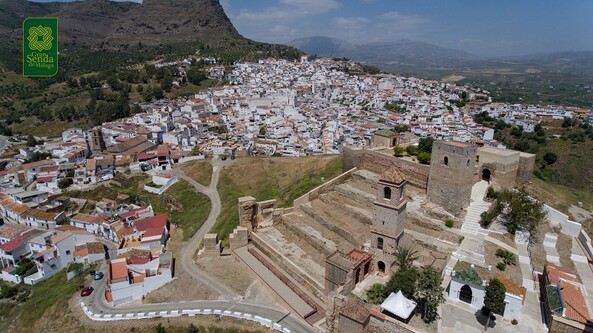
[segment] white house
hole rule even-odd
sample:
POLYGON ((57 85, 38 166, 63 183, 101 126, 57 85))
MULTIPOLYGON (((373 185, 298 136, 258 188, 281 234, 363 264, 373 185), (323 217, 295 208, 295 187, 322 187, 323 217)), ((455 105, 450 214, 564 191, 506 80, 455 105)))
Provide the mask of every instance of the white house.
POLYGON ((517 283, 509 279, 505 276, 499 273, 496 274, 485 268, 468 264, 464 262, 459 261, 451 275, 451 280, 449 288, 449 299, 464 302, 470 305, 477 310, 481 309, 484 305, 485 289, 489 280, 495 278, 502 282, 506 289, 505 300, 505 309, 502 317, 512 320, 520 320, 521 314, 521 310, 525 296, 526 290, 517 283))

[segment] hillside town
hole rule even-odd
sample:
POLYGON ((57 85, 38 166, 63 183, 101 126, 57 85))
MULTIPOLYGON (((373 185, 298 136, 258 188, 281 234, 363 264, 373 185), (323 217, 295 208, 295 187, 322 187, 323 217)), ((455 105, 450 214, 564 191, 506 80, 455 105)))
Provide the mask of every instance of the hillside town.
MULTIPOLYGON (((201 255, 216 258, 224 253, 249 266, 295 316, 315 332, 368 332, 372 326, 391 331, 411 332, 418 330, 416 301, 401 292, 389 294, 379 305, 369 309, 368 289, 377 284, 385 284, 401 267, 396 258, 399 249, 415 246, 416 255, 409 264, 419 270, 434 269, 443 282, 440 330, 459 333, 467 328, 454 319, 471 318, 484 306, 486 290, 493 279, 503 284, 505 309, 499 314, 506 328, 519 327, 521 332, 575 332, 590 329, 593 313, 590 260, 593 248, 581 224, 547 205, 543 205, 549 227, 541 246, 543 266, 528 249, 529 232, 508 232, 500 222, 482 225, 483 215, 493 211, 498 199, 489 195, 529 183, 535 164, 535 155, 508 149, 494 137, 494 130, 475 122, 474 115, 484 114, 532 133, 543 120, 577 119, 593 122, 592 110, 564 106, 493 103, 487 90, 449 83, 383 74, 352 74, 358 64, 340 60, 302 57, 299 61, 268 59, 253 63, 236 63, 229 74, 214 63, 209 75, 229 81, 228 85, 199 92, 190 98, 164 99, 141 104, 142 112, 89 129, 70 128, 59 138, 13 138, 11 144, 19 146, 18 153, 3 162, 0 174, 0 280, 35 285, 65 270, 71 275, 101 261, 105 272, 93 276, 105 280, 104 300, 112 306, 143 301, 148 294, 174 281, 174 259, 169 246, 174 214, 156 213, 151 204, 120 193, 117 199, 84 200, 71 193, 92 191, 102 184, 117 183, 138 173, 151 179, 142 190, 160 197, 178 181, 178 165, 212 157, 218 162, 260 156, 343 155, 343 173, 295 200, 290 208, 277 208, 274 200, 259 202, 249 195, 238 199, 239 225, 231 234, 226 251, 216 233, 204 234, 201 255), (429 162, 392 156, 395 147, 418 146, 423 138, 435 138, 429 162), (567 259, 557 252, 557 237, 568 237, 573 250, 567 259), (509 257, 506 272, 495 262, 504 256, 509 257), (443 227, 444 220, 451 221, 451 227, 443 227)), ((156 65, 184 68, 182 61, 156 65)), ((201 191, 214 196, 216 183, 201 191)))

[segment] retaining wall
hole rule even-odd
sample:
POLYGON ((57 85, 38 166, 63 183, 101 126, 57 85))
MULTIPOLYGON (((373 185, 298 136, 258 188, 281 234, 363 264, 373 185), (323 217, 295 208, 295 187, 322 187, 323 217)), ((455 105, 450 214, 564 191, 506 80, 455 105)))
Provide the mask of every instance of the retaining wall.
POLYGON ((283 270, 291 275, 291 277, 304 286, 317 297, 323 300, 325 296, 323 291, 324 287, 317 282, 314 278, 310 276, 304 271, 283 255, 277 251, 265 241, 258 236, 257 233, 251 233, 250 235, 252 243, 264 254, 283 270))
POLYGON ((427 188, 430 170, 430 166, 408 161, 401 158, 380 153, 372 150, 343 147, 343 169, 346 170, 356 167, 360 169, 364 169, 379 174, 381 174, 390 168, 394 167, 404 174, 408 182, 413 185, 423 189, 427 188))

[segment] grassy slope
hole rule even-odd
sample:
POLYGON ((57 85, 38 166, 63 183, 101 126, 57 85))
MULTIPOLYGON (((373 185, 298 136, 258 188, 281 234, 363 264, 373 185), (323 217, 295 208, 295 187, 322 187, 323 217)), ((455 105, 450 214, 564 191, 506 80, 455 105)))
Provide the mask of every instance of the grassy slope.
POLYGON ((30 328, 50 309, 62 311, 67 308, 70 297, 79 290, 79 286, 84 284, 85 279, 88 275, 86 271, 80 274, 70 281, 66 281, 66 272, 65 270, 47 280, 33 286, 22 286, 22 289, 27 289, 31 290, 31 297, 25 302, 19 305, 12 306, 4 303, 0 308, 0 315, 3 319, 0 323, 0 331, 23 332, 30 332, 30 328))
POLYGON ((199 183, 205 186, 209 186, 211 180, 212 172, 212 167, 208 161, 204 160, 200 160, 196 161, 192 161, 184 163, 181 168, 187 175, 195 180, 199 183))
POLYGON ((159 196, 147 192, 142 190, 144 184, 150 180, 144 174, 126 179, 120 176, 116 178, 122 185, 122 187, 115 185, 100 185, 93 190, 84 192, 80 191, 71 191, 64 194, 66 195, 78 198, 88 199, 98 201, 104 198, 116 200, 118 194, 123 193, 137 198, 143 205, 152 204, 155 213, 167 213, 170 221, 182 228, 184 241, 192 236, 206 220, 211 208, 209 199, 205 195, 195 192, 193 188, 186 182, 180 181, 169 188, 163 195, 159 196), (166 202, 166 196, 170 202, 166 202), (174 204, 170 204, 171 200, 174 204))
POLYGON ((238 224, 238 198, 244 196, 254 196, 258 201, 278 198, 277 205, 281 207, 291 206, 294 199, 323 183, 322 178, 326 181, 340 174, 342 170, 342 160, 340 156, 315 156, 299 158, 253 158, 239 159, 222 170, 218 186, 222 204, 222 211, 212 231, 218 233, 223 240, 238 224))

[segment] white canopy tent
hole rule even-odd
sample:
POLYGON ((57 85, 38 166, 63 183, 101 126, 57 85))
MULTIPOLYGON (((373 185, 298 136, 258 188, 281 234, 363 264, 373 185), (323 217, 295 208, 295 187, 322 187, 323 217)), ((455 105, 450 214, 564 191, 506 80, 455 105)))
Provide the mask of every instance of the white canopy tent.
POLYGON ((399 290, 397 294, 392 292, 384 302, 380 306, 382 312, 386 310, 387 311, 405 320, 407 320, 410 316, 416 307, 417 303, 411 300, 406 298, 399 290))

